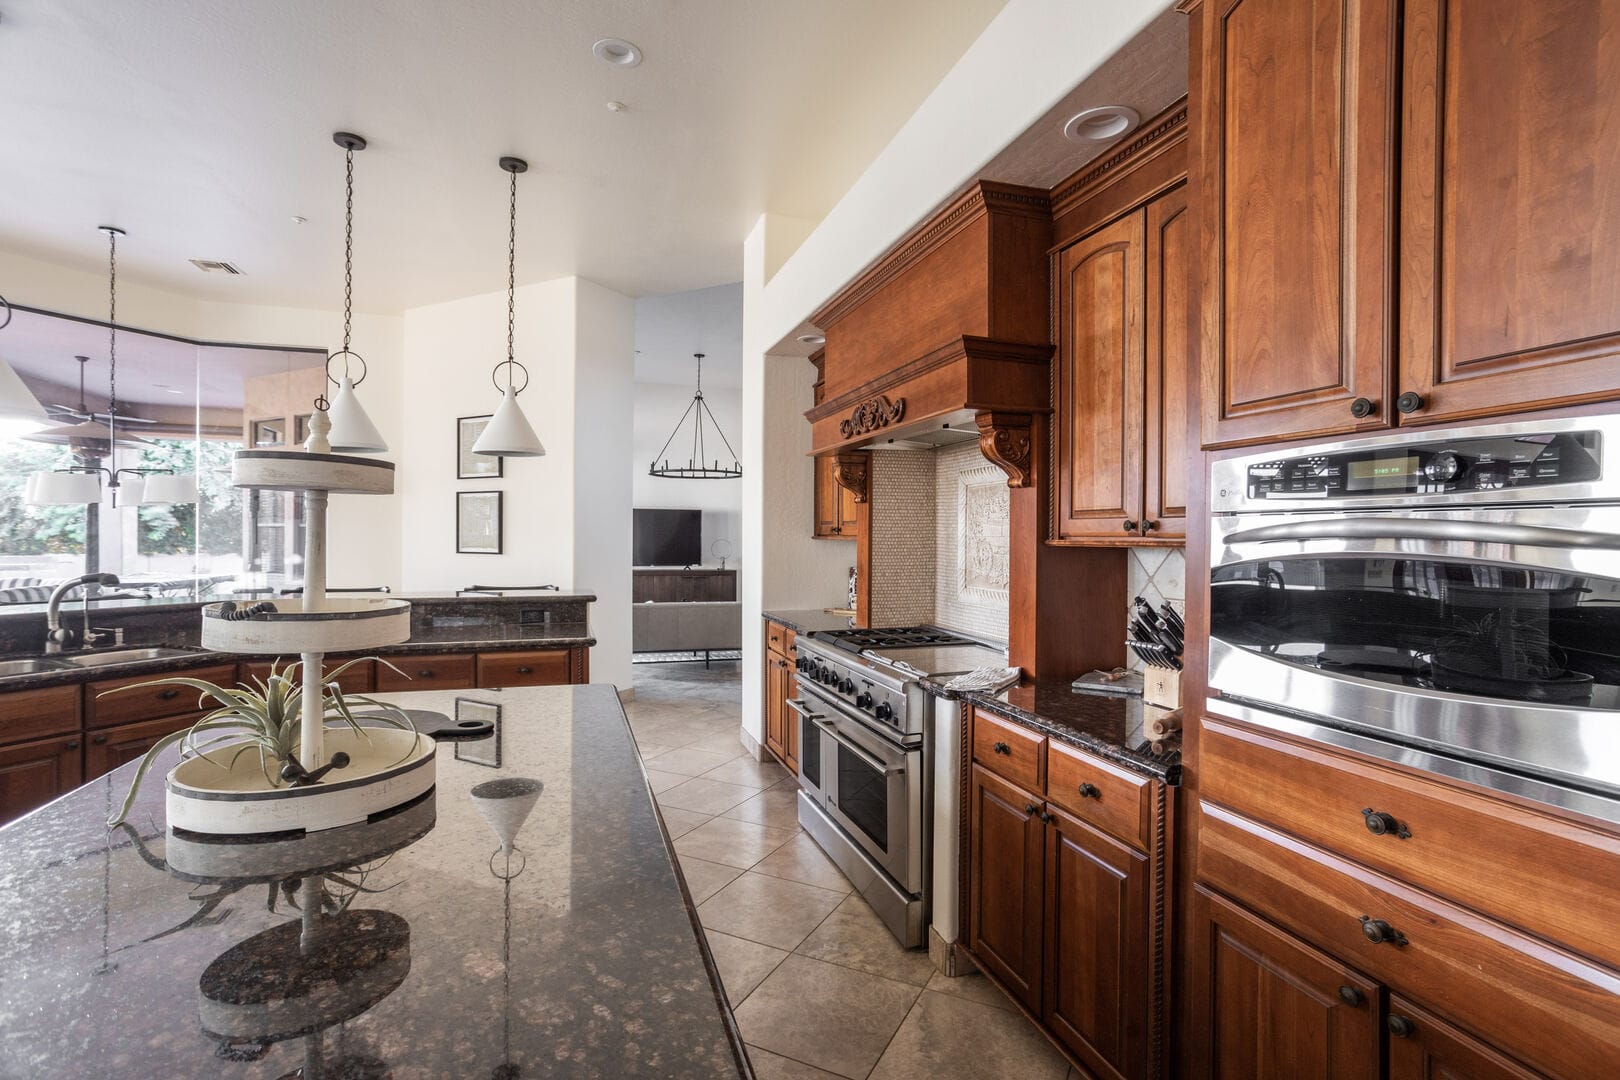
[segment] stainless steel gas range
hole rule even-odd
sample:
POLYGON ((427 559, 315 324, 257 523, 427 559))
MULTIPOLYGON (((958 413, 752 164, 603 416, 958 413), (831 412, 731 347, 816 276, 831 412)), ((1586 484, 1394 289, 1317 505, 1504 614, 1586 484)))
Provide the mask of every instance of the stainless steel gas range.
POLYGON ((800 726, 799 821, 859 890, 904 946, 913 947, 925 944, 930 910, 934 763, 933 700, 922 688, 919 679, 1006 664, 1005 651, 934 626, 870 630, 826 631, 798 637, 797 679, 800 696, 789 702, 800 726))

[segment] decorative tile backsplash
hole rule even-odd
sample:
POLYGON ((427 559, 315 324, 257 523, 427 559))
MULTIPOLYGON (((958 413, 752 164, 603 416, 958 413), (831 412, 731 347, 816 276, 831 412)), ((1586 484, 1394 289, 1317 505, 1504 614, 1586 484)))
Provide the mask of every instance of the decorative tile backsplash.
POLYGON ((935 471, 933 451, 892 451, 872 452, 870 470, 872 530, 871 620, 874 626, 934 622, 936 578, 935 534, 936 528, 935 471))
MULTIPOLYGON (((1141 596, 1156 608, 1163 602, 1168 601, 1185 614, 1185 548, 1131 548, 1128 562, 1129 584, 1129 598, 1141 596)), ((1127 665, 1134 670, 1142 670, 1146 665, 1127 651, 1127 665)), ((1123 632, 1129 613, 1129 602, 1127 612, 1122 614, 1120 625, 1123 632)))

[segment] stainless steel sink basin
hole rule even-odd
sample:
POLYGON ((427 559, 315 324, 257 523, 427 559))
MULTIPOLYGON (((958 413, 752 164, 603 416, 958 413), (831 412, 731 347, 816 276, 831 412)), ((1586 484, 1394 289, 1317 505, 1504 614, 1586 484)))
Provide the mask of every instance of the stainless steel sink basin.
POLYGON ((58 661, 35 659, 20 659, 16 660, 0 661, 0 677, 4 677, 33 674, 45 672, 64 670, 66 666, 58 661))
POLYGON ((113 649, 72 655, 65 655, 60 659, 68 664, 79 667, 95 667, 192 655, 192 651, 180 648, 160 647, 113 649))

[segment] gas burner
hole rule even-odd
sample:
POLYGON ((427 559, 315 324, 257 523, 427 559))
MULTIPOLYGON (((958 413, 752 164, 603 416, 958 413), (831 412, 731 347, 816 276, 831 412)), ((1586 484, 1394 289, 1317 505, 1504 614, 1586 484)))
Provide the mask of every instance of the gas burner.
POLYGON ((891 649, 930 646, 974 644, 971 640, 945 630, 929 626, 903 627, 840 630, 816 632, 816 637, 829 641, 840 649, 857 654, 874 649, 891 649))

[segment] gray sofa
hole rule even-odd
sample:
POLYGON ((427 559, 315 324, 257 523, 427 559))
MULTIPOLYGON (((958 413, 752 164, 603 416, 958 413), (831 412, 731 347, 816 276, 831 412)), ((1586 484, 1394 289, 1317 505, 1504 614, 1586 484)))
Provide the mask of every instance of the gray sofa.
POLYGON ((709 653, 716 650, 733 650, 741 648, 741 603, 734 602, 647 602, 633 605, 632 644, 634 653, 683 652, 704 652, 706 664, 709 653))

